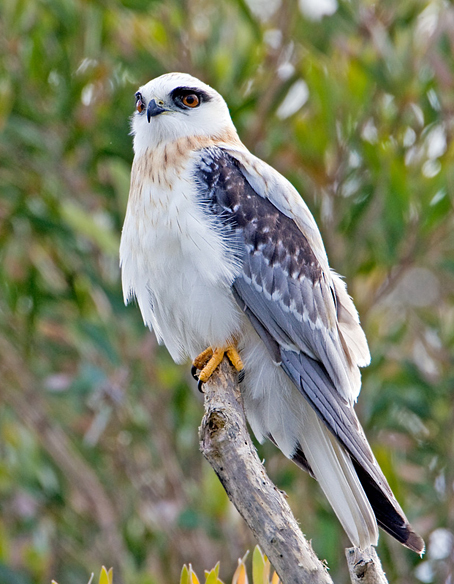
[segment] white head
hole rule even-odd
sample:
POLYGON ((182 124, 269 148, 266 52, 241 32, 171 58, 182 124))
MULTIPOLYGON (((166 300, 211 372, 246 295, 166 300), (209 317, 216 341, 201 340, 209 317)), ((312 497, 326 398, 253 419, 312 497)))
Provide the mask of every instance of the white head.
POLYGON ((136 110, 132 119, 132 132, 134 136, 134 149, 136 154, 142 152, 148 147, 155 148, 158 144, 173 141, 179 138, 190 136, 206 136, 220 139, 227 131, 236 133, 226 103, 220 94, 209 86, 196 78, 184 73, 168 73, 150 81, 136 92, 136 110))

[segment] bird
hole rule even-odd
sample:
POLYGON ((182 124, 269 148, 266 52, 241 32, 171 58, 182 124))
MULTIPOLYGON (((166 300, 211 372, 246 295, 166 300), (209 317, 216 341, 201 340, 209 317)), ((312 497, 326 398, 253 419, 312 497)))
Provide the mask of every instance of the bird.
POLYGON ((192 360, 193 372, 198 371, 199 388, 209 379, 225 354, 238 372, 246 418, 259 443, 270 439, 287 457, 311 474, 319 483, 352 544, 361 550, 378 543, 378 525, 405 546, 422 555, 425 543, 409 523, 378 464, 354 410, 361 386, 360 368, 370 364, 369 347, 355 307, 342 278, 330 267, 320 231, 304 199, 284 176, 249 151, 240 139, 224 99, 213 87, 186 73, 166 73, 146 83, 136 92, 132 126, 134 158, 131 173, 130 190, 120 244, 120 268, 125 303, 136 300, 145 324, 153 330, 160 344, 164 344, 177 364, 192 360))

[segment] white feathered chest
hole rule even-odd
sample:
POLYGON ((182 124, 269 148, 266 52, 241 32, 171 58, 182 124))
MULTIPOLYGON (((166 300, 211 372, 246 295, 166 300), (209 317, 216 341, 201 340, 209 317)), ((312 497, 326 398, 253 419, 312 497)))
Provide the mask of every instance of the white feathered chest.
POLYGON ((230 287, 239 269, 222 233, 214 219, 204 212, 199 203, 193 174, 198 155, 196 150, 188 151, 188 140, 159 146, 135 158, 132 170, 130 194, 121 242, 120 255, 123 288, 126 299, 136 296, 145 323, 154 329, 160 341, 164 342, 172 356, 178 362, 194 356, 207 346, 221 345, 239 331, 240 313, 230 291, 230 287))

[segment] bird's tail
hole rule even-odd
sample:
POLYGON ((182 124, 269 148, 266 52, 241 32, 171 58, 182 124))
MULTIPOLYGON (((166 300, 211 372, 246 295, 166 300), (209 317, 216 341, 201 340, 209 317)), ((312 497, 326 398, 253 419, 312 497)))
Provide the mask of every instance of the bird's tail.
MULTIPOLYGON (((381 484, 377 483, 362 466, 357 463, 320 420, 310 406, 306 405, 299 436, 298 445, 291 458, 296 464, 311 474, 319 483, 349 538, 353 545, 362 549, 370 545, 376 545, 378 540, 378 531, 377 524, 405 546, 420 554, 424 553, 424 542, 413 530, 393 495, 383 474, 381 484)), ((279 447, 278 442, 274 436, 268 436, 279 447)))
POLYGON ((354 465, 349 455, 336 439, 326 428, 309 405, 305 408, 303 423, 299 435, 298 446, 292 458, 295 462, 299 463, 303 455, 312 473, 319 483, 326 496, 353 545, 360 548, 364 549, 370 545, 376 545, 378 540, 378 528, 374 511, 360 481, 354 465))
MULTIPOLYGON (((244 400, 248 420, 255 435, 260 441, 267 437, 288 457, 313 476, 319 483, 333 509, 338 517, 352 544, 363 549, 372 544, 377 544, 378 528, 374 512, 359 479, 354 465, 349 455, 319 418, 310 405, 276 366, 272 364, 273 370, 273 391, 262 386, 259 390, 244 393, 244 400), (274 390, 277 385, 281 391, 274 390)), ((247 372, 244 384, 249 380, 247 372)))
POLYGON ((346 403, 336 390, 321 364, 304 354, 281 351, 282 367, 307 400, 306 413, 298 440, 300 448, 292 454, 297 464, 300 450, 325 493, 353 544, 361 548, 375 543, 378 537, 376 523, 407 547, 420 554, 424 553, 424 541, 413 530, 393 493, 374 456, 352 406, 346 403))
POLYGON ((282 368, 275 365, 263 343, 249 343, 243 353, 246 375, 243 384, 244 403, 249 424, 259 440, 270 438, 284 454, 317 479, 352 543, 362 549, 377 543, 378 535, 377 524, 407 547, 421 554, 424 550, 424 542, 413 530, 393 494, 372 452, 352 406, 344 402, 320 364, 301 353, 281 351, 282 368))

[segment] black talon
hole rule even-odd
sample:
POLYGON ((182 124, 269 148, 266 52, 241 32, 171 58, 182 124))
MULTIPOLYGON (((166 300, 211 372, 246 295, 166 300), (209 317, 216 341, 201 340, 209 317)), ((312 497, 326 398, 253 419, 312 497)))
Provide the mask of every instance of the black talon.
POLYGON ((191 368, 191 374, 193 378, 197 381, 199 380, 199 376, 197 374, 197 370, 198 370, 196 366, 194 364, 191 368))
POLYGON ((245 375, 245 370, 243 369, 238 372, 238 383, 242 383, 244 379, 245 375))
POLYGON ((197 385, 197 389, 198 387, 199 392, 204 393, 202 388, 203 384, 203 383, 199 378, 197 385))

